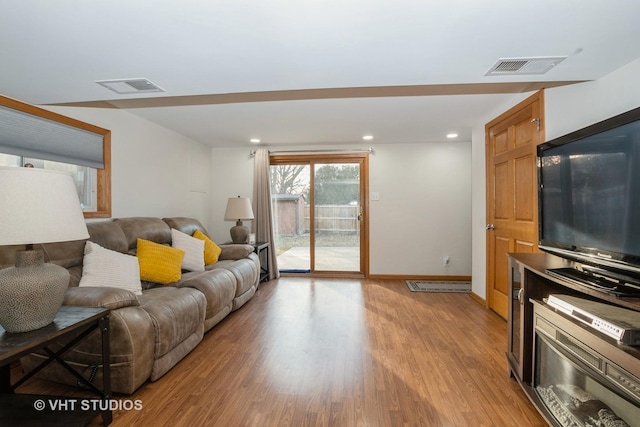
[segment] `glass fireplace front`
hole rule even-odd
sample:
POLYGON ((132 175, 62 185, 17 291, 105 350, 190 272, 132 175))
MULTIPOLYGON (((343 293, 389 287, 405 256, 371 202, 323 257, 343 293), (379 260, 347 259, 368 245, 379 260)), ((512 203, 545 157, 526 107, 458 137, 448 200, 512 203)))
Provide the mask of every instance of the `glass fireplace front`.
POLYGON ((640 427, 640 348, 625 346, 545 304, 541 301, 531 300, 534 307, 534 343, 533 378, 532 385, 541 403, 546 409, 548 421, 554 425, 563 427, 586 426, 640 427))
POLYGON ((597 372, 591 369, 576 357, 566 353, 553 342, 540 334, 536 334, 536 345, 534 385, 537 393, 548 409, 554 416, 560 425, 567 427, 581 426, 640 426, 640 407, 629 398, 613 383, 597 372))

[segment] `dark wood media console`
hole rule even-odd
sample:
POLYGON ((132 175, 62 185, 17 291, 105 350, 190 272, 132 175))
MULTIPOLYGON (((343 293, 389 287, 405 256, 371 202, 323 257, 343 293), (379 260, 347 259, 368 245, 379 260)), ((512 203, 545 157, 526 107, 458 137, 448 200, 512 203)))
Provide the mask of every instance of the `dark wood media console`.
MULTIPOLYGON (((534 254, 509 254, 509 274, 508 341, 507 358, 511 376, 515 378, 546 420, 552 425, 560 425, 539 398, 534 388, 535 376, 535 359, 536 325, 534 321, 534 301, 541 302, 551 294, 564 294, 606 303, 640 312, 640 298, 617 297, 580 284, 575 281, 567 280, 547 273, 548 269, 573 267, 574 263, 549 254, 540 253, 534 254)), ((593 342, 589 343, 587 338, 586 346, 597 348, 596 341, 604 341, 631 356, 633 368, 630 372, 635 372, 640 362, 640 347, 624 346, 570 317, 563 314, 557 318, 563 317, 566 322, 575 322, 575 327, 585 331, 584 336, 593 336, 593 342)))

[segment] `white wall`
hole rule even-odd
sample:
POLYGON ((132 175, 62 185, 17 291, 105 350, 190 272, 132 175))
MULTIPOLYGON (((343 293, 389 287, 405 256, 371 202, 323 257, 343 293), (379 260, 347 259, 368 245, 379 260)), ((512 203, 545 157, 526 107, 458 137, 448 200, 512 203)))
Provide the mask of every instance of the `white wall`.
POLYGON ((443 143, 387 144, 374 146, 375 154, 370 157, 370 191, 380 193, 380 201, 370 201, 370 274, 383 275, 471 275, 471 145, 467 142, 441 142, 443 143), (443 256, 450 256, 450 264, 447 268, 443 264, 443 256))
POLYGON ((112 217, 147 216, 163 217, 176 216, 185 216, 197 218, 208 228, 211 216, 210 173, 210 147, 206 146, 174 132, 122 110, 69 107, 56 107, 44 106, 46 109, 111 130, 112 178, 112 217))
MULTIPOLYGON (((373 146, 375 153, 369 156, 369 175, 370 191, 379 193, 380 201, 370 201, 370 273, 380 275, 471 275, 471 161, 470 142, 444 142, 429 144, 384 144, 373 146), (449 255, 451 260, 449 267, 443 266, 442 257, 449 255)), ((222 220, 227 199, 238 195, 252 197, 253 161, 249 156, 249 148, 231 149, 212 149, 212 192, 214 224, 211 230, 214 238, 223 241, 229 239, 229 229, 233 224, 222 220)), ((288 147, 287 149, 303 148, 309 150, 315 147, 288 147)))
MULTIPOLYGON (((552 139, 640 106, 640 59, 635 61, 596 81, 545 90, 545 122, 546 140, 552 139)), ((472 139, 473 189, 473 249, 472 284, 473 292, 484 298, 486 294, 486 235, 485 226, 486 211, 484 131, 485 124, 531 94, 521 94, 514 97, 513 102, 487 115, 485 119, 474 127, 472 139)))
MULTIPOLYGON (((213 240, 220 243, 231 241, 229 230, 236 222, 224 222, 224 215, 228 198, 240 196, 252 198, 253 186, 253 159, 250 155, 250 148, 214 148, 211 152, 212 178, 211 191, 211 205, 212 225, 209 231, 213 240)), ((251 229, 252 221, 243 221, 243 225, 251 229)))
POLYGON ((546 125, 546 133, 547 139, 552 139, 633 109, 640 106, 640 58, 597 81, 547 90, 545 95, 546 125))
MULTIPOLYGON (((370 273, 381 275, 471 275, 471 167, 470 142, 445 142, 435 144, 393 144, 374 146, 375 154, 370 156, 370 190, 380 193, 380 201, 371 202, 370 229, 370 273), (449 255, 452 261, 448 267, 443 266, 442 257, 449 255)), ((248 148, 209 148, 122 110, 63 107, 50 107, 53 111, 112 130, 112 217, 141 216, 192 216, 200 219, 217 242, 229 241, 229 230, 233 223, 223 221, 227 199, 238 195, 251 197, 253 189, 253 159, 248 148)))

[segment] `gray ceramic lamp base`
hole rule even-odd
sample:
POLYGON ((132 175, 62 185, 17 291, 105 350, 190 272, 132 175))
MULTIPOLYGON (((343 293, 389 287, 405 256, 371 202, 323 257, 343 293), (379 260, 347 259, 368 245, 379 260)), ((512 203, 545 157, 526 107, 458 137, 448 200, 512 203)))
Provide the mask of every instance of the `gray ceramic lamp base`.
POLYGON ((0 324, 8 332, 14 333, 25 332, 41 328, 51 323, 54 319, 62 304, 65 292, 69 283, 69 274, 67 270, 57 265, 44 263, 44 257, 41 250, 29 250, 16 252, 16 266, 0 270, 0 324))
POLYGON ((235 226, 230 229, 230 233, 233 243, 240 244, 245 244, 248 242, 249 230, 245 225, 244 227, 240 221, 240 225, 235 226))

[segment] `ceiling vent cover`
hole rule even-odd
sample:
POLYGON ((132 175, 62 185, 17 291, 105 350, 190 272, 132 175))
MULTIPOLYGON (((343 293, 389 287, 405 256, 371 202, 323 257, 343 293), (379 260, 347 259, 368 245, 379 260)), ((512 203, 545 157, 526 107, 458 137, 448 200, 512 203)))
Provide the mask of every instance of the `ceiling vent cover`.
POLYGON ((488 76, 511 75, 519 75, 544 74, 568 57, 564 56, 561 56, 559 57, 543 57, 521 58, 502 58, 484 75, 488 76))
POLYGON ((107 80, 97 81, 95 82, 119 94, 143 93, 156 92, 164 92, 164 90, 148 80, 143 78, 138 78, 134 79, 129 79, 107 80))

